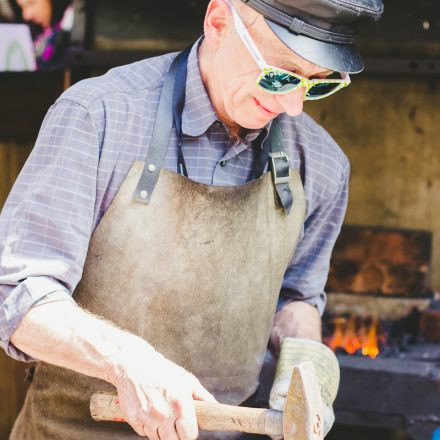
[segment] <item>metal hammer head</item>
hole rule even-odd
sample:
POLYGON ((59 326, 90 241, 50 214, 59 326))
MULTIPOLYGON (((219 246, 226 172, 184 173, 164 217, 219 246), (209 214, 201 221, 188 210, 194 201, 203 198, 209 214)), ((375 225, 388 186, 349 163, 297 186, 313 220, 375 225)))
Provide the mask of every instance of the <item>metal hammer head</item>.
POLYGON ((323 405, 318 382, 316 376, 315 370, 312 362, 304 362, 294 367, 290 384, 286 397, 283 419, 283 432, 285 440, 322 440, 324 437, 323 405))

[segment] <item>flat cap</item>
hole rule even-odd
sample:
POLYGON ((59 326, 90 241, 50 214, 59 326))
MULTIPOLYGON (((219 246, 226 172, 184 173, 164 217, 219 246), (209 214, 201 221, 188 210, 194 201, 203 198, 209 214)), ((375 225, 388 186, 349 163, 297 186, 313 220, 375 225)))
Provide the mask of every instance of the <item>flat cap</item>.
POLYGON ((354 44, 354 39, 359 26, 370 20, 378 20, 383 12, 383 4, 381 0, 240 0, 263 15, 268 25, 281 41, 293 51, 310 62, 335 71, 351 73, 357 73, 363 70, 363 63, 360 55, 354 44))

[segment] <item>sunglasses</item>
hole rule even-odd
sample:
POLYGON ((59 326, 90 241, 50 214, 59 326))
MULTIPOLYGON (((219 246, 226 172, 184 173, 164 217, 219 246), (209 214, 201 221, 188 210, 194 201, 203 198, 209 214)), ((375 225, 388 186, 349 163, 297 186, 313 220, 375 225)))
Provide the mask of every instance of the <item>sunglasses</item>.
POLYGON ((348 73, 337 73, 342 78, 329 79, 331 78, 317 79, 309 79, 290 71, 270 65, 265 61, 249 33, 235 8, 229 0, 225 0, 232 12, 235 29, 253 58, 260 68, 261 72, 256 81, 257 86, 261 89, 269 93, 276 94, 284 94, 292 92, 304 86, 305 92, 304 96, 305 100, 313 100, 325 98, 349 85, 351 81, 348 73))

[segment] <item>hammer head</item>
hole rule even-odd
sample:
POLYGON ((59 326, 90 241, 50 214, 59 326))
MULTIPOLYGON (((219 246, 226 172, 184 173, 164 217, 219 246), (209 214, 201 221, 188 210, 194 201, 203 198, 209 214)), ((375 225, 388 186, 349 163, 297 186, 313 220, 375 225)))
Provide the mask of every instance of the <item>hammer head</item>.
POLYGON ((283 432, 285 440, 322 440, 324 437, 323 405, 318 382, 316 376, 315 370, 312 362, 304 362, 294 367, 290 384, 286 398, 283 419, 283 432))

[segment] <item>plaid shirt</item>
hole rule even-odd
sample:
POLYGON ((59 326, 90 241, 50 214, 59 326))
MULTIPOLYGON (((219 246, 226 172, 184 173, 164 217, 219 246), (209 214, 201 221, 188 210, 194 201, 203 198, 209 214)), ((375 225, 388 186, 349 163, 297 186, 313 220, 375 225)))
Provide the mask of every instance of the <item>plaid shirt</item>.
MULTIPOLYGON (((27 310, 36 304, 59 300, 72 300, 72 294, 81 277, 91 235, 109 206, 135 160, 144 160, 151 135, 164 76, 176 54, 167 54, 110 70, 107 74, 80 82, 65 92, 50 109, 44 120, 34 148, 12 190, 0 216, 0 344, 10 356, 23 360, 31 359, 8 342, 27 310)), ((297 117, 282 116, 281 125, 285 150, 290 159, 292 168, 300 170, 305 190, 307 213, 301 237, 292 261, 286 271, 281 294, 286 298, 305 301, 316 306, 322 314, 325 303, 325 289, 331 252, 342 223, 346 208, 349 165, 346 157, 327 132, 304 113, 297 117)), ((215 185, 239 185, 251 180, 254 151, 250 143, 258 134, 257 130, 249 130, 244 139, 232 143, 224 126, 218 119, 201 80, 195 44, 189 56, 186 101, 182 116, 183 150, 189 178, 200 183, 215 185)), ((177 172, 177 138, 173 131, 164 166, 177 172)))

